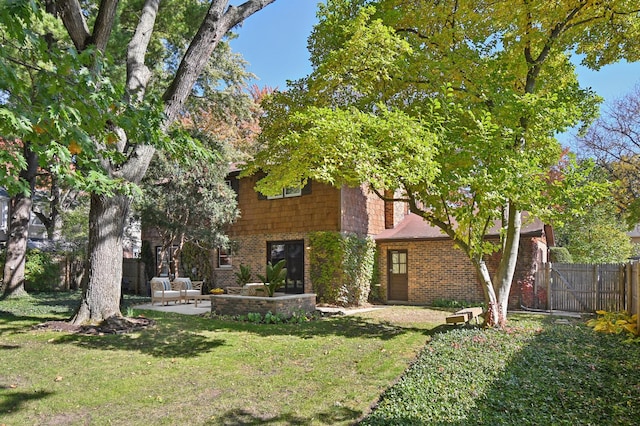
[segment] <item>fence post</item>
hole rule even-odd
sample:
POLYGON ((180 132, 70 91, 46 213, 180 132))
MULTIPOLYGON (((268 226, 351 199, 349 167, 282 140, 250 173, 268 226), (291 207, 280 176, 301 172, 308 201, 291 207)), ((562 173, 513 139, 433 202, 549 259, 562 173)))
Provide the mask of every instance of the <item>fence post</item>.
POLYGON ((635 297, 635 309, 632 308, 632 311, 635 310, 635 312, 630 312, 637 314, 637 326, 636 330, 640 330, 640 279, 639 281, 638 276, 640 269, 640 262, 634 262, 632 269, 632 283, 631 288, 632 290, 631 301, 630 305, 633 305, 633 300, 635 297))
POLYGON ((627 262, 629 263, 624 264, 624 284, 622 302, 624 311, 631 312, 631 299, 630 301, 631 293, 631 280, 632 262, 627 262))
POLYGON ((544 275, 547 288, 547 301, 548 309, 551 313, 552 309, 552 294, 551 275, 552 263, 548 261, 545 265, 544 275))

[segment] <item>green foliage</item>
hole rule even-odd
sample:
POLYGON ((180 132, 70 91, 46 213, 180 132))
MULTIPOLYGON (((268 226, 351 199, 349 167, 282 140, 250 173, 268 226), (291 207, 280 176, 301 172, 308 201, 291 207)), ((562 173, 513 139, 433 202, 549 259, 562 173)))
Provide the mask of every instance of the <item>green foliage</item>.
POLYGON ((280 313, 273 314, 270 310, 263 316, 262 314, 255 312, 244 315, 237 316, 229 319, 245 322, 248 322, 256 324, 300 324, 315 320, 321 319, 319 312, 311 312, 299 311, 292 313, 294 314, 288 317, 280 313))
POLYGON ((59 286, 60 276, 60 267, 51 254, 37 249, 32 249, 27 251, 27 260, 25 266, 25 289, 28 291, 42 292, 47 291, 51 291, 59 286))
POLYGON ((325 303, 336 303, 338 299, 339 293, 344 272, 342 265, 343 255, 342 242, 342 238, 340 234, 336 232, 314 232, 309 235, 310 253, 309 261, 310 265, 310 277, 313 287, 314 294, 316 293, 318 301, 325 303))
POLYGON ((575 263, 624 263, 633 255, 634 249, 631 241, 627 234, 627 226, 625 220, 617 214, 615 204, 611 198, 607 197, 603 200, 583 207, 588 214, 576 215, 567 218, 564 223, 556 227, 556 238, 558 243, 569 250, 575 263))
POLYGON ((181 253, 181 264, 185 274, 195 281, 204 281, 203 287, 202 289, 203 293, 208 293, 214 286, 214 273, 211 258, 212 254, 210 249, 201 247, 191 242, 186 242, 181 253))
POLYGON ((269 297, 273 297, 275 292, 285 284, 287 273, 285 266, 287 261, 283 258, 274 265, 269 261, 266 267, 266 275, 257 274, 258 278, 262 281, 266 292, 269 297))
POLYGON ((594 331, 603 333, 616 334, 622 334, 628 337, 624 342, 632 343, 630 342, 640 343, 640 338, 637 327, 637 314, 632 315, 625 311, 617 312, 600 310, 596 311, 597 317, 586 322, 587 326, 592 327, 594 331))
POLYGON ((155 276, 156 267, 155 257, 153 246, 151 246, 151 242, 147 240, 143 240, 142 243, 140 258, 145 266, 145 273, 148 280, 155 276))
POLYGON ((189 165, 180 163, 177 158, 173 158, 159 151, 152 162, 143 182, 144 196, 135 207, 145 226, 155 226, 162 237, 164 243, 167 247, 182 239, 210 247, 215 247, 229 243, 224 231, 225 227, 235 219, 238 213, 235 192, 225 184, 228 163, 221 152, 215 162, 197 161, 189 165))
POLYGON ((367 301, 370 292, 375 260, 375 244, 371 239, 358 237, 354 234, 345 235, 335 232, 316 232, 310 234, 310 274, 314 291, 321 302, 345 306, 360 305, 367 301))
POLYGON ((249 265, 241 264, 239 266, 239 271, 233 272, 236 277, 236 284, 241 287, 250 282, 251 282, 252 276, 251 268, 249 265))
POLYGON ((424 425, 428 424, 487 425, 511 425, 634 424, 640 413, 640 407, 635 403, 638 393, 636 386, 640 373, 636 361, 637 345, 621 345, 618 336, 595 334, 577 320, 568 320, 569 324, 554 324, 555 319, 538 316, 526 318, 514 315, 511 322, 514 326, 502 331, 476 329, 453 329, 443 333, 434 334, 422 352, 397 383, 385 392, 372 412, 359 424, 366 425, 424 425))
MULTIPOLYGON (((135 185, 105 171, 103 163, 97 159, 110 162, 116 167, 122 165, 127 159, 115 143, 120 137, 116 129, 126 133, 129 139, 156 145, 171 143, 163 134, 160 124, 164 118, 160 98, 150 95, 146 101, 135 106, 124 100, 124 86, 118 78, 110 74, 117 67, 109 56, 90 48, 79 52, 74 49, 60 20, 43 11, 37 2, 19 0, 0 3, 0 35, 3 41, 0 56, 0 91, 6 99, 0 104, 0 115, 8 119, 0 121, 0 134, 15 145, 27 140, 31 150, 37 155, 41 166, 60 178, 66 185, 97 194, 109 194, 121 193, 132 195, 137 193, 135 185)), ((0 183, 14 193, 18 190, 17 174, 24 166, 24 161, 21 167, 11 167, 0 183)))
POLYGON ((570 251, 565 247, 549 247, 549 260, 554 263, 574 263, 570 251))

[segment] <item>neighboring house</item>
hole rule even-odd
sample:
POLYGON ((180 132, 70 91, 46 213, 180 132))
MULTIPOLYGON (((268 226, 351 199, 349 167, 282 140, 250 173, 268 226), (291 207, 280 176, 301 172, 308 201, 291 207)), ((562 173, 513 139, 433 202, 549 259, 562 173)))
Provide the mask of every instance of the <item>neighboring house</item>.
MULTIPOLYGON (((10 218, 10 196, 4 188, 0 188, 0 245, 5 245, 9 238, 8 234, 10 218)), ((44 225, 32 211, 29 226, 29 239, 34 240, 42 240, 47 238, 47 233, 44 225)))
MULTIPOLYGON (((228 177, 228 184, 236 191, 240 216, 228 230, 228 234, 233 243, 231 250, 217 249, 214 260, 214 285, 220 287, 235 286, 235 273, 241 264, 249 266, 253 274, 253 281, 259 281, 257 274, 264 274, 266 263, 286 259, 288 279, 284 291, 288 293, 308 293, 313 291, 309 273, 309 234, 318 231, 331 231, 356 234, 374 238, 379 248, 380 296, 384 302, 429 305, 438 299, 483 302, 484 296, 473 267, 465 254, 454 246, 451 240, 415 214, 409 214, 405 203, 385 202, 365 188, 337 188, 311 180, 305 187, 285 189, 278 197, 265 197, 254 190, 259 176, 239 178, 239 170, 233 170, 228 177)), ((518 264, 512 288, 512 307, 519 306, 519 283, 535 277, 535 271, 547 258, 546 237, 549 231, 539 220, 523 226, 518 264)), ((494 269, 497 263, 495 259, 487 263, 494 269)))
POLYGON ((627 232, 627 234, 630 238, 632 243, 636 245, 640 245, 640 224, 637 224, 631 231, 627 232))

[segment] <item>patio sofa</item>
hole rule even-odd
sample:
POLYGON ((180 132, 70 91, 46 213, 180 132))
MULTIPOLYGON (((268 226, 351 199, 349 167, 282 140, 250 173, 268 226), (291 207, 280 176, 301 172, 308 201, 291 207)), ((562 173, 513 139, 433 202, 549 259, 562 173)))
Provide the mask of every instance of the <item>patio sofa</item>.
POLYGON ((160 302, 161 305, 168 305, 168 301, 181 302, 182 298, 182 293, 180 290, 182 283, 172 283, 168 277, 153 277, 150 282, 151 290, 151 302, 152 306, 156 302, 160 302))

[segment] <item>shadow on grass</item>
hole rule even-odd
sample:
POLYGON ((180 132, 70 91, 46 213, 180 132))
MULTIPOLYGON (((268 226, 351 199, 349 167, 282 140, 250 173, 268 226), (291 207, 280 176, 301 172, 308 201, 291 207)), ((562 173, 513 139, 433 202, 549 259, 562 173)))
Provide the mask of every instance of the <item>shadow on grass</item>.
POLYGON ((333 336, 348 338, 360 338, 388 340, 410 331, 428 335, 445 331, 446 327, 429 330, 398 326, 387 322, 372 322, 354 316, 336 317, 296 324, 255 324, 242 322, 217 320, 171 313, 159 314, 155 311, 148 311, 149 317, 156 321, 156 326, 129 334, 90 336, 78 334, 63 334, 51 340, 51 344, 73 344, 84 348, 108 350, 126 350, 135 351, 157 357, 175 358, 180 357, 190 357, 214 351, 218 347, 228 344, 224 338, 215 338, 215 331, 221 331, 227 333, 251 333, 261 337, 276 336, 289 336, 295 338, 308 339, 316 337, 333 336), (214 333, 213 339, 210 333, 214 333))
POLYGON ((478 425, 604 424, 635 425, 640 417, 640 366, 637 361, 637 346, 625 344, 616 336, 597 334, 574 320, 559 326, 549 321, 542 329, 523 340, 515 331, 499 334, 493 331, 451 333, 434 340, 398 383, 386 391, 377 407, 362 423, 366 425, 382 425, 391 424, 418 425, 422 424, 460 426, 472 424, 478 425))
POLYGON ((218 418, 205 423, 207 425, 240 425, 244 426, 257 425, 281 424, 294 425, 307 425, 319 421, 324 424, 330 425, 339 423, 341 424, 352 423, 358 419, 363 413, 343 407, 334 407, 329 411, 318 413, 312 418, 307 418, 290 414, 286 414, 270 417, 257 416, 253 413, 247 410, 239 409, 229 411, 218 418))
POLYGON ((107 350, 124 350, 135 351, 157 357, 177 358, 181 357, 187 358, 207 353, 226 343, 224 339, 214 339, 197 333, 195 328, 180 321, 173 322, 163 321, 160 325, 128 334, 114 334, 98 336, 91 336, 76 334, 66 334, 52 340, 52 344, 73 344, 85 348, 107 350))
POLYGON ((20 410, 22 409, 22 405, 29 401, 43 399, 51 395, 52 392, 41 391, 33 392, 15 392, 5 387, 0 387, 0 413, 7 413, 20 410))
POLYGON ((405 333, 412 332, 431 334, 430 330, 401 325, 386 321, 374 321, 356 316, 350 315, 348 316, 336 316, 295 324, 257 324, 237 321, 217 319, 205 319, 203 326, 210 330, 239 331, 252 333, 263 337, 285 335, 305 339, 327 336, 337 336, 347 338, 360 338, 364 337, 373 339, 388 340, 405 333))

